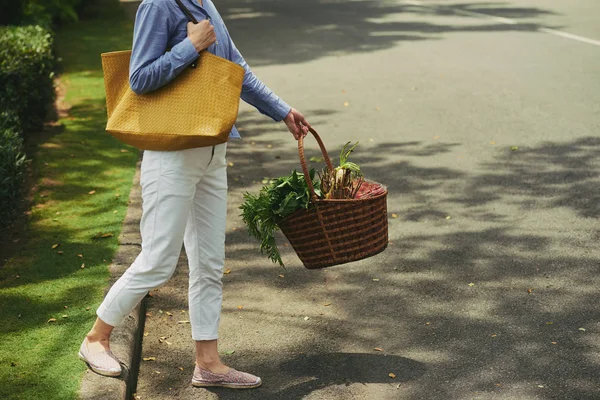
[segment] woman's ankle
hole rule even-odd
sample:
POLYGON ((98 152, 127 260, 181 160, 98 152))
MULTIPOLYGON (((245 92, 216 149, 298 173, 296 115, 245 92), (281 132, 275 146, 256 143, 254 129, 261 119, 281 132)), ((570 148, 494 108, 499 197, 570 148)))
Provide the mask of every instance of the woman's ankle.
POLYGON ((221 362, 218 358, 217 360, 206 361, 202 360, 196 360, 196 366, 197 366, 205 370, 211 371, 211 372, 219 374, 224 374, 229 372, 230 368, 221 362))
POLYGON ((92 343, 99 342, 108 344, 110 340, 110 335, 103 335, 99 333, 90 331, 86 336, 88 343, 92 343))

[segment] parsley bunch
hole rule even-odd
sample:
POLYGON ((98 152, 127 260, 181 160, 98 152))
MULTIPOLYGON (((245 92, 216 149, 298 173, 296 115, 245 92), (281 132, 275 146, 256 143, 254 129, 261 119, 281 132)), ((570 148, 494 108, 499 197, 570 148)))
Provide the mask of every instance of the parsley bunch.
MULTIPOLYGON (((248 228, 249 234, 260 242, 260 249, 262 254, 266 254, 274 263, 284 266, 274 236, 274 232, 279 229, 277 223, 299 209, 308 209, 310 204, 310 194, 303 174, 294 170, 290 175, 275 179, 261 189, 258 195, 254 195, 247 192, 243 195, 245 202, 240 206, 242 218, 248 228)), ((319 182, 314 182, 315 170, 311 169, 309 174, 314 183, 316 195, 320 197, 319 182)))

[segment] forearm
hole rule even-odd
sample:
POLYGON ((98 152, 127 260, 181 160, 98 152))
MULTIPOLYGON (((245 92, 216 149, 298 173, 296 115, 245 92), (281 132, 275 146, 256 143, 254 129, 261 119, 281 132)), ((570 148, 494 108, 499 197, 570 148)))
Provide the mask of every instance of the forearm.
POLYGON ((130 76, 130 84, 133 91, 138 94, 146 93, 155 90, 171 81, 184 69, 194 61, 198 57, 198 53, 188 38, 187 38, 172 48, 171 51, 167 52, 155 59, 144 64, 138 65, 132 64, 130 76))
POLYGON ((138 10, 134 30, 133 48, 130 64, 130 85, 133 91, 139 94, 154 90, 169 82, 198 57, 197 51, 188 37, 174 46, 166 53, 171 27, 166 11, 154 3, 142 3, 138 10))
POLYGON ((274 120, 278 122, 284 119, 291 109, 292 108, 274 93, 251 72, 247 72, 242 89, 241 99, 257 108, 261 113, 270 117, 274 120))

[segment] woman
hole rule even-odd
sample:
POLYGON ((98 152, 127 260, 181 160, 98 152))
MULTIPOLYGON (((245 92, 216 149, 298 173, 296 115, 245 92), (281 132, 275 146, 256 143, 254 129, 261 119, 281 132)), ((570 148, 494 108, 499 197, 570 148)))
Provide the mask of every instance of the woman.
MULTIPOLYGON (((142 250, 134 262, 111 289, 97 311, 98 318, 82 343, 79 355, 96 373, 109 376, 118 376, 122 372, 118 360, 110 351, 109 341, 111 332, 133 309, 149 291, 164 284, 173 274, 183 242, 188 257, 190 270, 189 287, 189 308, 193 339, 196 345, 196 365, 192 380, 194 386, 220 386, 234 388, 249 388, 261 386, 261 379, 253 375, 237 371, 223 364, 217 352, 217 335, 221 309, 227 193, 225 150, 226 143, 221 145, 169 152, 145 151, 141 168, 143 211, 140 227, 142 239, 142 250)), ((180 0, 200 23, 191 23, 175 0, 144 0, 137 11, 130 68, 130 82, 132 90, 139 94, 154 90, 168 83, 197 58, 199 52, 205 50, 244 66, 245 74, 241 98, 278 122, 283 120, 295 138, 306 135, 309 125, 301 113, 289 106, 272 92, 254 75, 233 43, 221 18, 211 0, 180 0)), ((235 126, 230 134, 230 138, 240 138, 235 126)))

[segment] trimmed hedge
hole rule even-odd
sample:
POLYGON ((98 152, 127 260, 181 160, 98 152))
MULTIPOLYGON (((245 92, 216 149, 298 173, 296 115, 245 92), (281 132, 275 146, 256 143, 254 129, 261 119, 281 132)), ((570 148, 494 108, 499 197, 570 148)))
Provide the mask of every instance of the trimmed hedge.
POLYGON ((10 225, 17 213, 21 204, 24 174, 27 160, 23 150, 23 141, 28 132, 41 130, 47 117, 54 106, 55 92, 53 79, 56 60, 52 51, 53 41, 51 32, 39 26, 0 26, 0 193, 0 229, 10 225))
POLYGON ((19 122, 16 115, 4 111, 0 115, 0 205, 0 229, 10 225, 19 210, 19 207, 22 196, 24 174, 26 169, 26 157, 23 151, 23 140, 19 132, 19 122))
POLYGON ((52 50, 53 40, 51 33, 40 26, 25 26, 21 27, 8 26, 0 28, 0 110, 9 111, 17 115, 23 132, 41 129, 45 120, 54 104, 55 94, 53 78, 55 66, 55 58, 52 50))

